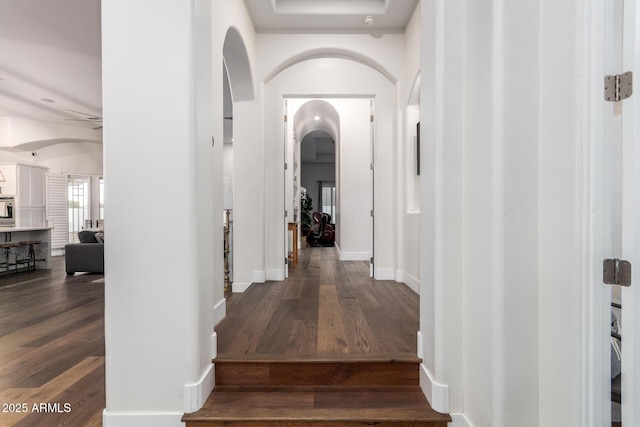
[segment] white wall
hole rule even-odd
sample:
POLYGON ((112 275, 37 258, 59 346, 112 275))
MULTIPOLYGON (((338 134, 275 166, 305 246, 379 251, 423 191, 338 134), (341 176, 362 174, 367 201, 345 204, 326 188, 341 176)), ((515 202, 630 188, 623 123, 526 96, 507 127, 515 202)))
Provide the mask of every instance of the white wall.
POLYGON ((350 260, 368 260, 371 256, 370 216, 372 191, 370 172, 371 158, 369 154, 371 149, 370 99, 334 99, 330 100, 340 115, 340 136, 337 149, 340 160, 338 165, 340 178, 337 184, 336 243, 339 253, 339 259, 350 260))
POLYGON ((233 183, 234 173, 233 169, 234 161, 234 155, 233 144, 227 142, 223 147, 223 199, 224 203, 223 204, 225 208, 233 208, 233 183))
MULTIPOLYGON (((337 189, 336 232, 335 244, 341 260, 368 260, 370 256, 370 232, 369 228, 371 196, 370 163, 371 131, 370 112, 370 98, 324 98, 323 100, 331 105, 339 117, 339 133, 336 137, 336 151, 339 162, 331 168, 329 176, 322 180, 336 181, 337 189), (339 180, 336 180, 336 168, 339 169, 339 180)), ((301 98, 288 99, 289 112, 292 116, 296 115, 302 105, 307 105, 309 99, 301 98)), ((318 198, 317 193, 318 186, 317 181, 313 183, 315 193, 310 193, 314 200, 318 198)))
MULTIPOLYGON (((263 146, 261 128, 260 88, 254 77, 252 84, 255 92, 255 100, 234 101, 233 114, 234 162, 233 166, 234 178, 233 188, 234 220, 233 250, 234 291, 241 291, 254 282, 265 281, 264 249, 264 238, 265 228, 263 208, 263 183, 264 169, 261 161, 263 146)), ((212 50, 213 114, 213 135, 216 141, 222 142, 224 138, 223 46, 229 29, 233 27, 241 37, 251 69, 247 74, 255 76, 255 34, 251 19, 246 10, 243 2, 233 1, 213 0, 211 8, 213 12, 212 50)), ((215 154, 214 188, 221 188, 223 180, 222 156, 215 154)), ((240 89, 233 87, 238 84, 245 89, 249 83, 245 81, 238 82, 240 74, 228 67, 232 95, 240 89)), ((220 239, 220 244, 216 247, 214 259, 217 267, 222 268, 223 258, 223 245, 220 239)), ((215 286, 215 299, 217 303, 224 303, 223 287, 215 286)), ((215 210, 222 212, 222 198, 215 200, 215 210)))
MULTIPOLYGON (((264 104, 272 107, 265 108, 265 122, 266 160, 267 170, 265 184, 267 192, 276 192, 267 196, 267 221, 271 224, 279 224, 283 203, 282 196, 276 193, 282 186, 282 171, 272 166, 282 163, 283 154, 281 129, 282 97, 286 95, 311 95, 324 97, 347 96, 375 96, 376 120, 375 124, 376 152, 376 200, 394 200, 396 180, 394 144, 397 126, 396 113, 396 94, 394 85, 381 73, 361 63, 345 59, 320 58, 300 62, 279 73, 265 87, 264 104)), ((392 278, 395 267, 395 203, 376 205, 376 269, 379 277, 392 278)), ((298 37, 259 34, 258 39, 258 52, 278 51, 277 56, 284 58, 301 54, 316 46, 327 46, 327 41, 337 41, 335 37, 319 35, 314 38, 304 37, 311 45, 300 45, 298 37)), ((387 52, 389 63, 399 66, 392 60, 402 58, 402 38, 391 38, 382 42, 375 56, 380 57, 380 51, 387 52)), ((274 246, 267 251, 267 265, 274 269, 282 268, 279 255, 285 251, 282 247, 274 246), (269 259, 269 254, 277 255, 269 259)), ((283 244, 284 229, 267 228, 266 244, 283 244)), ((363 51, 370 50, 368 38, 360 36, 352 39, 344 35, 341 46, 356 46, 357 40, 364 41, 363 51)), ((264 57, 264 62, 271 64, 273 59, 264 57)))
POLYGON ((53 145, 44 146, 33 151, 17 150, 16 149, 6 150, 0 149, 0 157, 1 161, 8 161, 32 164, 49 168, 51 173, 73 173, 91 175, 101 175, 103 170, 103 165, 102 144, 94 143, 72 142, 61 142, 53 145), (34 157, 32 153, 36 154, 34 157))
POLYGON ((222 287, 222 269, 214 269, 214 246, 222 247, 221 228, 213 215, 222 209, 214 210, 213 194, 221 195, 220 188, 214 193, 212 173, 222 169, 214 167, 210 125, 212 92, 210 84, 211 6, 208 1, 137 2, 134 6, 125 1, 111 1, 102 5, 104 106, 105 222, 111 243, 105 249, 106 408, 104 418, 105 426, 155 425, 160 426, 180 425, 181 413, 199 408, 213 386, 212 347, 214 286, 222 287), (165 230, 161 233, 147 233, 140 239, 139 222, 131 222, 130 214, 133 210, 144 218, 147 230, 165 230), (166 209, 169 198, 174 209, 166 209))
MULTIPOLYGON (((462 232, 463 228, 462 172, 463 136, 461 122, 465 85, 460 85, 464 75, 463 46, 464 10, 462 0, 430 0, 421 2, 421 89, 420 100, 421 146, 420 209, 420 344, 419 353, 423 359, 421 385, 435 409, 442 411, 462 412, 468 400, 467 390, 463 388, 463 375, 462 354, 475 351, 463 347, 462 336, 463 332, 462 323, 464 311, 462 289, 464 268, 462 232)), ((488 347, 484 347, 477 356, 484 357, 488 347)), ((489 381, 486 392, 491 393, 489 381)))
POLYGON ((582 155, 578 133, 582 112, 578 91, 579 41, 559 34, 575 34, 580 15, 574 1, 557 8, 550 2, 505 2, 490 0, 474 2, 432 0, 422 2, 422 70, 421 116, 425 173, 421 183, 421 332, 424 360, 422 386, 435 408, 446 408, 453 413, 463 412, 470 426, 584 426, 580 398, 587 377, 582 377, 580 306, 583 267, 578 260, 583 250, 578 205, 582 189, 577 179, 582 155), (553 100, 562 86, 568 96, 553 100), (553 70, 566 70, 560 79, 553 70))
POLYGON ((398 146, 398 169, 400 173, 398 181, 397 193, 399 197, 398 208, 398 221, 399 225, 397 259, 397 265, 399 270, 396 274, 396 279, 405 282, 414 292, 419 292, 420 272, 419 258, 420 244, 420 180, 416 173, 416 124, 420 119, 419 113, 420 107, 420 90, 418 78, 420 72, 421 62, 420 44, 421 40, 421 24, 420 3, 414 13, 408 24, 404 34, 405 46, 404 92, 399 95, 399 106, 404 109, 401 133, 402 144, 398 146))
MULTIPOLYGON (((591 425, 584 419, 583 414, 609 412, 600 402, 586 403, 580 399, 588 381, 597 386, 600 382, 584 369, 583 338, 588 327, 584 320, 583 306, 586 302, 582 295, 590 293, 590 288, 601 286, 601 257, 582 249, 580 245, 598 244, 588 241, 588 236, 577 224, 593 222, 597 217, 590 208, 581 210, 585 192, 589 190, 589 184, 581 181, 584 168, 583 160, 593 154, 596 165, 602 161, 601 157, 591 153, 585 137, 579 129, 594 129, 595 121, 582 115, 588 98, 581 98, 580 92, 592 93, 596 110, 602 111, 601 94, 602 75, 597 71, 593 77, 596 87, 592 89, 588 79, 576 79, 582 72, 580 61, 584 59, 580 50, 592 48, 587 43, 588 37, 595 37, 597 32, 587 28, 578 40, 561 34, 578 34, 583 2, 573 1, 558 3, 547 0, 540 0, 540 44, 545 48, 540 50, 540 76, 539 187, 539 288, 538 292, 539 342, 539 425, 562 426, 577 426, 591 425), (595 274, 595 283, 590 283, 583 270, 578 259, 590 255, 596 258, 591 260, 595 274), (566 95, 559 99, 553 95, 561 89, 566 95), (554 75, 557 69, 567 70, 560 76, 554 75), (565 350, 559 352, 559 345, 565 350)), ((602 304, 602 327, 609 336, 610 308, 602 304)), ((592 425, 605 425, 598 418, 592 425)), ((610 399, 603 389, 604 399, 610 399)))

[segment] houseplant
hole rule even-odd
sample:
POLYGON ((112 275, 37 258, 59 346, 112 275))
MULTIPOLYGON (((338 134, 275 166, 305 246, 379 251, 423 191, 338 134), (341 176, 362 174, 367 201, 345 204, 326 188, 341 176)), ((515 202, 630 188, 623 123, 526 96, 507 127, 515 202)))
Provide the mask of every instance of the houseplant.
POLYGON ((312 227, 312 214, 313 206, 312 199, 307 193, 301 193, 301 215, 302 233, 305 237, 308 232, 312 227))

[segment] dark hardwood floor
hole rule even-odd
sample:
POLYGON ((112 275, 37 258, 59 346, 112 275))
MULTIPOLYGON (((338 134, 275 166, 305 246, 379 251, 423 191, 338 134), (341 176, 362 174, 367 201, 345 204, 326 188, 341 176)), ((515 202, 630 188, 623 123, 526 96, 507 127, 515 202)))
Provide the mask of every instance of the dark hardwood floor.
POLYGON ((102 412, 105 406, 104 361, 104 284, 101 275, 82 274, 67 276, 64 269, 64 257, 53 257, 52 270, 40 270, 0 276, 0 426, 102 426, 102 412))
MULTIPOLYGON (((232 370, 239 357, 244 362, 270 356, 273 372, 284 369, 291 378, 292 367, 281 363, 302 359, 317 373, 327 371, 319 377, 347 384, 350 391, 323 388, 304 391, 314 395, 315 408, 323 407, 325 398, 341 400, 343 395, 354 391, 352 382, 371 381, 371 372, 380 372, 375 378, 404 378, 403 369, 415 370, 404 364, 416 364, 416 334, 419 322, 418 297, 403 285, 394 282, 374 281, 368 277, 368 264, 363 262, 338 262, 333 248, 309 248, 301 251, 298 266, 287 281, 253 285, 246 293, 229 295, 227 317, 216 327, 219 337, 218 368, 232 370)), ((0 277, 0 415, 0 426, 100 426, 105 405, 104 386, 104 276, 84 274, 65 276, 63 256, 53 259, 51 270, 28 272, 0 277)), ((391 399, 390 391, 409 394, 423 404, 414 380, 413 385, 387 386, 369 392, 370 399, 362 405, 374 410, 384 401, 391 399)), ((284 399, 279 392, 272 392, 272 399, 284 399)), ((228 386, 219 385, 217 389, 221 392, 228 386)), ((410 405, 403 409, 410 412, 414 410, 410 405)))
POLYGON ((334 248, 315 247, 300 249, 297 268, 289 270, 291 275, 286 281, 255 284, 242 294, 231 294, 227 301, 227 317, 215 328, 218 335, 218 354, 222 356, 236 355, 286 355, 290 358, 341 357, 346 355, 393 356, 416 356, 416 336, 419 326, 419 297, 405 285, 391 281, 377 281, 369 278, 369 264, 361 261, 338 262, 334 248))
POLYGON ((299 254, 297 268, 290 270, 290 276, 286 281, 254 284, 243 294, 231 294, 227 301, 227 317, 215 328, 218 334, 218 356, 215 361, 216 387, 202 409, 182 417, 188 427, 320 427, 330 425, 334 427, 445 427, 452 419, 446 414, 439 414, 430 407, 419 386, 419 360, 416 355, 416 335, 419 325, 419 297, 404 285, 391 281, 376 281, 370 278, 368 262, 339 262, 334 248, 303 248, 299 254))

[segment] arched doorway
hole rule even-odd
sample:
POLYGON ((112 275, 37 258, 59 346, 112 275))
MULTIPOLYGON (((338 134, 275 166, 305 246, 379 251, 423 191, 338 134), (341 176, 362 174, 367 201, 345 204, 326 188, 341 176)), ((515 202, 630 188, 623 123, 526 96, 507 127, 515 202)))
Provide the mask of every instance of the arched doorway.
POLYGON ((247 279, 252 251, 246 250, 254 245, 250 237, 256 233, 253 229, 252 206, 254 197, 251 193, 252 186, 245 184, 248 166, 243 160, 256 150, 251 146, 257 142, 241 131, 236 131, 242 122, 248 122, 248 113, 242 104, 253 103, 255 96, 252 68, 243 38, 236 28, 232 27, 227 30, 223 47, 223 118, 224 123, 223 166, 223 216, 225 227, 225 290, 231 290, 230 282, 237 283, 242 291, 244 287, 243 283, 252 282, 247 279))
MULTIPOLYGON (((335 167, 337 148, 340 136, 340 118, 335 108, 328 102, 324 100, 285 100, 285 110, 291 105, 291 110, 293 117, 293 126, 289 127, 285 124, 285 163, 293 165, 285 170, 285 209, 288 213, 286 220, 289 224, 294 224, 301 232, 299 246, 304 246, 303 238, 307 229, 314 225, 312 220, 306 223, 302 219, 310 217, 313 211, 322 212, 322 208, 319 202, 321 195, 318 191, 318 181, 323 181, 319 177, 336 185, 336 171, 335 167), (325 151, 332 154, 318 154, 316 145, 312 142, 308 145, 303 145, 303 141, 313 135, 324 135, 329 142, 325 151), (313 179, 309 178, 305 180, 302 170, 302 165, 305 160, 314 161, 316 171, 322 171, 321 175, 316 174, 313 179), (302 196, 311 200, 311 204, 315 206, 311 212, 303 212, 302 196)), ((334 211, 331 217, 335 227, 337 216, 334 211)), ((288 243, 285 247, 291 247, 288 243)))

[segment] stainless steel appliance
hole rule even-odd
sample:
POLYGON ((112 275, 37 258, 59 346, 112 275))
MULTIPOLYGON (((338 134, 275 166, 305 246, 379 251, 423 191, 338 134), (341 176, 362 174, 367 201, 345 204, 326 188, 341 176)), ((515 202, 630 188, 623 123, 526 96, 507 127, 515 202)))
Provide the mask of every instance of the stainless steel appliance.
POLYGON ((15 226, 15 196, 8 196, 0 195, 0 227, 11 227, 15 226))

